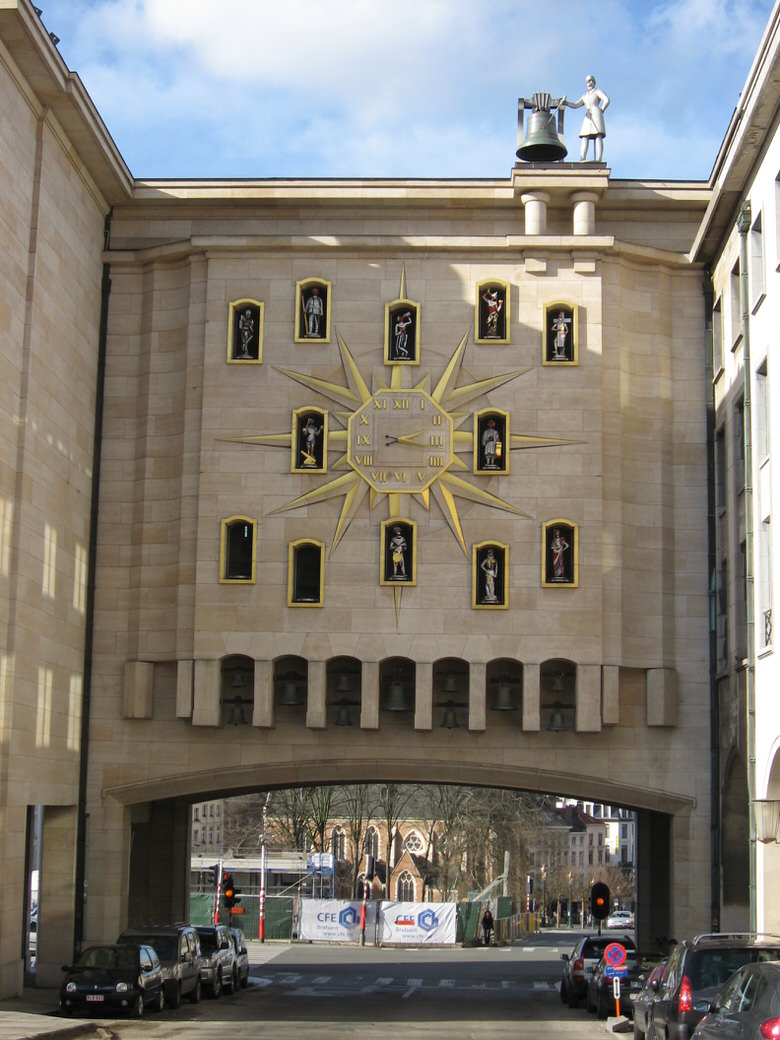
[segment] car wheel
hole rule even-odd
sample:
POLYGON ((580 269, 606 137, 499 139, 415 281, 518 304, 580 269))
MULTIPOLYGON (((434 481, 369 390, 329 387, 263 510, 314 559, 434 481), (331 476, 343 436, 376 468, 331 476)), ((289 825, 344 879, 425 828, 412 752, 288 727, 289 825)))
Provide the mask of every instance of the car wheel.
POLYGON ((168 998, 168 1005, 173 1009, 177 1009, 180 1007, 182 998, 181 985, 178 981, 169 989, 168 998))
POLYGON ((136 1019, 141 1018, 144 1011, 143 993, 138 993, 134 1000, 131 1010, 131 1016, 136 1019))
POLYGON ((221 996, 222 990, 222 980, 220 971, 216 971, 214 981, 211 990, 212 999, 217 999, 221 996))
POLYGON ((231 994, 235 992, 234 983, 234 977, 231 971, 231 974, 227 978, 223 978, 223 992, 227 994, 231 994))
POLYGON ((154 1009, 159 1012, 163 1011, 165 1007, 165 999, 164 988, 161 984, 159 991, 158 996, 154 1004, 154 1009))
POLYGON ((608 1010, 606 1004, 601 1000, 600 996, 597 1002, 596 1012, 598 1019, 606 1019, 608 1016, 608 1010))
POLYGON ((568 1001, 568 993, 567 988, 564 982, 562 982, 560 988, 560 998, 562 1003, 566 1004, 568 1001))
POLYGON ((195 1004, 199 1003, 201 998, 201 981, 199 977, 196 981, 195 985, 189 995, 189 999, 190 1003, 195 1004))
POLYGON ((246 972, 241 979, 241 988, 247 988, 249 975, 249 971, 248 968, 246 972))
POLYGON ((567 1001, 569 1008, 576 1008, 579 1004, 579 998, 574 989, 570 987, 567 997, 567 1001))
POLYGON ((241 988, 241 984, 240 975, 238 968, 236 968, 233 975, 232 986, 232 992, 235 994, 241 988))

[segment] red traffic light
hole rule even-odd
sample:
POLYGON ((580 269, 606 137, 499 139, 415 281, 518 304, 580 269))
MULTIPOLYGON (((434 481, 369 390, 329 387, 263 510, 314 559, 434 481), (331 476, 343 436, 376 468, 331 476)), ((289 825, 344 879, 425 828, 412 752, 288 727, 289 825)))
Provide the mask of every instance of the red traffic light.
POLYGON ((605 919, 609 915, 610 895, 609 888, 604 882, 596 882, 591 889, 591 912, 594 919, 599 921, 605 919))

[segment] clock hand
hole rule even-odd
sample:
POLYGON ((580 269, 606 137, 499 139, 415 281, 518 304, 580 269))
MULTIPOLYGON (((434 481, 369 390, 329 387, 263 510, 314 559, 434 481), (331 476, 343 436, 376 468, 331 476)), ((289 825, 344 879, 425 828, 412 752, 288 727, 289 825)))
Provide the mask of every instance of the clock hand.
POLYGON ((411 434, 396 436, 385 434, 385 440, 386 444, 396 443, 405 444, 411 444, 417 446, 422 446, 419 441, 415 440, 425 431, 421 430, 411 434))

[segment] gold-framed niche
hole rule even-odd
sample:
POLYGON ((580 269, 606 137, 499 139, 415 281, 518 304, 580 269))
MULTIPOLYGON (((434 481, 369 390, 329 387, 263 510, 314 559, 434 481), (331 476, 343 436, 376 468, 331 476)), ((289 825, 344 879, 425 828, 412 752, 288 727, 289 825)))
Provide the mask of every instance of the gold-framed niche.
POLYGON ((313 277, 296 281, 294 337, 295 343, 326 344, 330 343, 331 333, 331 281, 313 277))
POLYGON ((570 301, 559 300, 544 304, 542 334, 542 361, 544 366, 567 366, 572 367, 578 365, 578 345, 579 333, 578 306, 570 301))
POLYGON ((264 309, 263 302, 250 298, 242 298, 229 302, 227 349, 227 363, 232 364, 262 364, 264 309))
POLYGON ((490 407, 473 412, 474 432, 473 474, 490 476, 506 474, 509 470, 510 416, 508 412, 500 408, 490 407))
POLYGON ((325 543, 315 539, 304 538, 288 543, 288 562, 287 607, 319 608, 324 606, 324 565, 325 543))
POLYGON ((220 531, 219 584, 254 584, 256 579, 256 559, 257 521, 253 518, 241 515, 234 515, 221 520, 220 531))
POLYGON ((401 297, 385 305, 384 365, 400 365, 415 366, 420 364, 420 303, 401 297))
POLYGON ((542 586, 547 588, 578 587, 578 526, 574 521, 562 518, 545 521, 542 526, 542 586))
POLYGON ((507 544, 491 540, 473 544, 472 549, 472 609, 503 610, 508 609, 508 580, 509 548, 507 544))
POLYGON ((323 474, 327 472, 328 411, 312 406, 303 406, 293 410, 292 415, 291 446, 291 473, 310 473, 323 474))
POLYGON ((405 585, 415 586, 417 581, 417 525, 415 521, 396 517, 392 517, 381 522, 380 581, 380 585, 397 587, 405 585))
POLYGON ((493 344, 503 345, 510 343, 510 287, 509 283, 494 279, 486 279, 477 283, 475 290, 475 324, 474 339, 476 344, 488 345, 493 344))

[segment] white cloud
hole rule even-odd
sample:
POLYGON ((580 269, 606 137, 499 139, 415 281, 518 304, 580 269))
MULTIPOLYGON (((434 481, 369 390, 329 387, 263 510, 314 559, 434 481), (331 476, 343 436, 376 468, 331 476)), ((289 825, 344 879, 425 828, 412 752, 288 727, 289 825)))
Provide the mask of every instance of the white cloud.
MULTIPOLYGON (((588 9, 577 0, 497 0, 487 7, 463 0, 329 0, 325 4, 304 0, 272 5, 268 0, 48 0, 43 18, 62 38, 61 53, 81 77, 136 175, 269 176, 280 175, 505 176, 514 160, 516 99, 540 89, 579 98, 590 71, 611 97, 605 155, 616 176, 647 176, 662 154, 672 176, 707 176, 714 158, 709 141, 722 138, 773 0, 606 0, 588 9)), ((570 154, 577 155, 578 113, 567 113, 566 136, 570 154)))

